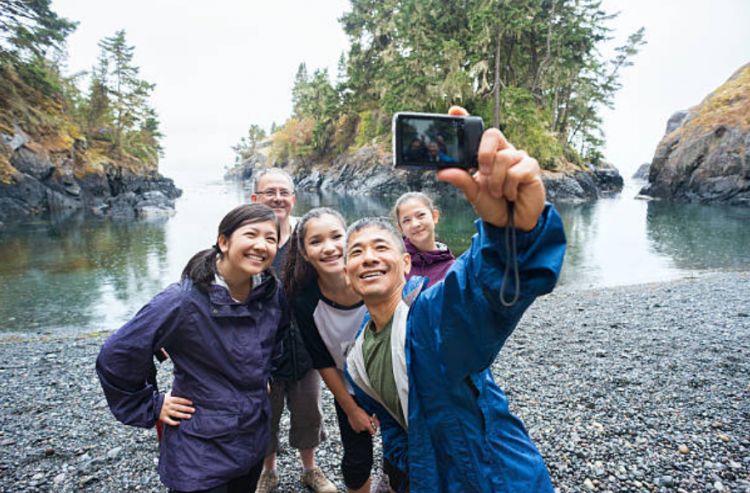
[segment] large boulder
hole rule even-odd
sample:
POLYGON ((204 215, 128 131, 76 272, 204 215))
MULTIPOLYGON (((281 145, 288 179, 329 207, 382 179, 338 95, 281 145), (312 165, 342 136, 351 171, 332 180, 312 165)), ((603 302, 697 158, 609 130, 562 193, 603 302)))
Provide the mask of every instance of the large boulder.
POLYGON ((650 167, 649 184, 641 190, 641 194, 663 199, 685 202, 718 203, 750 206, 750 113, 750 63, 735 72, 727 82, 708 96, 697 106, 686 112, 673 115, 668 124, 666 134, 658 146, 650 167))

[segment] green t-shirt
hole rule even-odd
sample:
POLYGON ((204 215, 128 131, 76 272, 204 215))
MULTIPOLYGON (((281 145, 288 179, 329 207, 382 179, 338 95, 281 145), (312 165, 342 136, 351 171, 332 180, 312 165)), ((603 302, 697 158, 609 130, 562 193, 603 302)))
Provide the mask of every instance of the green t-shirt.
POLYGON ((365 328, 363 343, 363 352, 365 368, 372 387, 375 392, 388 410, 395 416, 402 427, 406 430, 406 421, 404 417, 394 377, 393 370, 391 344, 391 336, 393 319, 391 318, 383 329, 376 331, 374 322, 370 320, 365 328))

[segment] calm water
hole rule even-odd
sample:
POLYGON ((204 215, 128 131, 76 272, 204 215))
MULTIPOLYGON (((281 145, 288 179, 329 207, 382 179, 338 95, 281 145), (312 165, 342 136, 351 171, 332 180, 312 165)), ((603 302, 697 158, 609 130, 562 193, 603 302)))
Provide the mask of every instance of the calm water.
MULTIPOLYGON (((7 224, 0 237, 0 332, 30 332, 69 330, 91 332, 114 330, 124 323, 147 301, 169 283, 178 279, 182 269, 193 253, 214 243, 217 225, 225 213, 234 206, 249 200, 248 186, 217 181, 183 186, 185 193, 178 202, 176 213, 170 218, 133 222, 87 218, 77 215, 34 220, 16 225, 7 224)), ((717 269, 750 269, 750 209, 668 204, 633 200, 640 184, 632 184, 618 197, 582 205, 559 204, 568 236, 569 248, 560 282, 561 289, 580 289, 666 280, 717 269)), ((313 207, 326 205, 340 209, 349 221, 367 215, 385 215, 391 206, 391 199, 303 195, 298 197, 295 213, 299 215, 313 207)), ((472 209, 462 201, 440 201, 443 217, 437 233, 457 254, 465 250, 474 231, 472 209)))

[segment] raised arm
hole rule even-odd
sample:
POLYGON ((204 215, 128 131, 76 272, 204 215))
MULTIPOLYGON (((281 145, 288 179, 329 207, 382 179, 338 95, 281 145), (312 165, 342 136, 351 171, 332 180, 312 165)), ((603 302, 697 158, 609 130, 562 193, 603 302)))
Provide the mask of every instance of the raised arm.
MULTIPOLYGON (((545 202, 545 192, 538 163, 524 152, 516 150, 497 129, 488 129, 483 136, 479 152, 479 171, 472 175, 461 169, 445 169, 438 172, 438 179, 452 183, 461 189, 480 217, 477 223, 478 234, 473 238, 471 248, 455 262, 445 279, 423 294, 414 307, 415 318, 413 344, 435 344, 448 377, 462 379, 489 366, 525 311, 537 296, 550 292, 556 283, 562 264, 566 242, 562 222, 553 207, 545 202), (512 307, 504 306, 500 299, 500 293, 507 266, 513 267, 512 250, 506 246, 506 228, 509 217, 508 201, 513 202, 517 266, 520 282, 519 299, 512 307)), ((515 298, 514 272, 511 268, 507 275, 504 300, 515 298)))

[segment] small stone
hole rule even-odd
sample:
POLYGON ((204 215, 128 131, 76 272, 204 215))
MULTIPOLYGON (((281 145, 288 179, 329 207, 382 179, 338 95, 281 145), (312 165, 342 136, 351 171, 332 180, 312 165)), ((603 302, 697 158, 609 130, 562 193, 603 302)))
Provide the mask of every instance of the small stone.
POLYGON ((55 453, 55 452, 54 448, 48 448, 44 450, 44 455, 48 457, 54 455, 55 453))
POLYGON ((660 487, 661 486, 669 488, 673 486, 674 486, 674 479, 670 476, 664 476, 658 479, 657 483, 660 487))
POLYGON ((719 438, 722 442, 726 443, 730 441, 730 439, 727 435, 721 434, 720 433, 719 438))
POLYGON ((66 477, 66 474, 64 473, 59 473, 53 480, 54 484, 58 484, 64 481, 66 477))
POLYGON ((716 481, 713 485, 716 490, 719 491, 724 491, 724 486, 720 481, 716 481))
POLYGON ((586 478, 584 482, 584 485, 587 489, 592 490, 596 489, 596 487, 592 481, 588 478, 586 478))
POLYGON ((679 452, 684 455, 689 453, 690 450, 689 449, 686 445, 683 444, 679 446, 679 452))
POLYGON ((44 474, 42 473, 38 473, 31 477, 31 479, 34 481, 38 481, 44 478, 44 474))
POLYGON ((119 455, 122 450, 122 447, 118 447, 111 449, 107 454, 107 458, 110 460, 115 460, 119 455))

